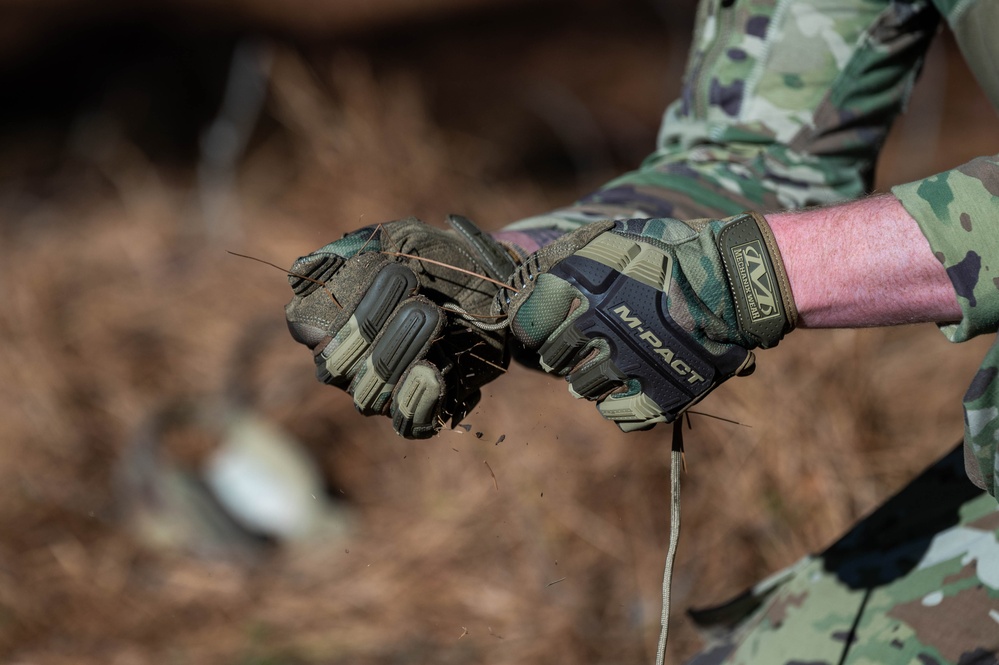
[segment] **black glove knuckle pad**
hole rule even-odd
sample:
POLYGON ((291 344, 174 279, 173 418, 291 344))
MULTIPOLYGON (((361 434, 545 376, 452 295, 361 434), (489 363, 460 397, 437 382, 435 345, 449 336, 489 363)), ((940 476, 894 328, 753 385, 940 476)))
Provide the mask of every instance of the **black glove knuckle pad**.
POLYGON ((440 309, 428 303, 419 301, 410 301, 403 304, 385 329, 383 334, 372 350, 372 363, 377 373, 388 383, 393 384, 397 382, 409 365, 419 358, 436 335, 441 323, 442 315, 440 309))
POLYGON ((355 310, 355 314, 361 334, 369 344, 374 340, 394 310, 417 286, 417 277, 409 268, 397 263, 388 263, 381 269, 355 310))
POLYGON ((570 326, 561 334, 548 340, 539 348, 539 354, 547 367, 554 373, 561 375, 565 374, 575 362, 580 350, 591 340, 574 326, 570 326))
POLYGON ((363 413, 371 415, 382 413, 388 405, 390 397, 396 385, 409 366, 425 354, 442 326, 443 314, 439 308, 424 299, 411 299, 400 305, 373 343, 369 355, 348 389, 354 399, 356 407, 363 413))
POLYGON ((313 254, 299 259, 294 263, 288 277, 289 283, 295 295, 304 298, 330 280, 333 276, 346 261, 340 256, 328 254, 313 254))
POLYGON ((599 362, 592 366, 580 371, 570 374, 569 381, 575 392, 586 398, 595 399, 625 382, 629 378, 615 366, 612 360, 608 359, 599 362))
POLYGON ((627 276, 608 266, 583 256, 571 255, 554 266, 549 272, 567 281, 580 290, 588 300, 590 306, 558 339, 548 344, 546 363, 550 360, 565 366, 588 340, 599 337, 606 340, 610 348, 610 358, 569 377, 574 390, 584 396, 594 398, 628 379, 638 379, 643 392, 659 406, 668 420, 672 420, 686 408, 706 394, 715 383, 718 372, 707 354, 686 332, 673 322, 667 311, 667 293, 627 276))
MULTIPOLYGON (((317 379, 323 383, 344 387, 352 378, 357 362, 369 348, 389 318, 400 304, 417 285, 417 279, 414 273, 403 265, 387 262, 378 272, 355 309, 353 316, 359 338, 353 337, 353 343, 347 343, 338 346, 332 341, 315 356, 317 379)), ((330 257, 339 259, 338 268, 346 263, 339 257, 330 257)), ((332 278, 332 273, 327 280, 332 278)))

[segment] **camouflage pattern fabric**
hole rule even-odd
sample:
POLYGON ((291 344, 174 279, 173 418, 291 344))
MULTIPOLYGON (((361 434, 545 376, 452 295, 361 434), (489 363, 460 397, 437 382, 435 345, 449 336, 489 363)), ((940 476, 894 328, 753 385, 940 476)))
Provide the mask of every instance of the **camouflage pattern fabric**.
MULTIPOLYGON (((969 64, 992 99, 999 102, 999 75, 994 56, 999 17, 995 0, 702 0, 681 97, 665 111, 655 152, 639 167, 570 206, 508 226, 506 233, 534 236, 545 246, 554 236, 597 220, 663 217, 685 219, 729 216, 748 209, 764 212, 844 201, 869 193, 877 154, 893 118, 903 109, 929 44, 942 18, 952 29, 969 64)), ((732 603, 695 617, 722 637, 691 663, 785 665, 853 663, 999 664, 999 518, 994 497, 975 491, 963 475, 958 449, 898 497, 871 516, 832 548, 776 575, 732 603)), ((963 309, 963 320, 941 329, 954 342, 999 329, 999 271, 996 234, 987 226, 999 203, 999 157, 985 158, 892 190, 918 223, 950 275, 963 309)), ((990 351, 966 396, 965 464, 969 478, 994 496, 999 478, 999 343, 990 351)))
POLYGON ((567 230, 597 219, 651 217, 691 218, 732 215, 747 209, 767 211, 831 203, 860 196, 870 191, 876 157, 892 120, 904 106, 929 43, 938 26, 941 15, 928 0, 705 0, 700 4, 697 25, 680 98, 665 111, 655 152, 635 171, 618 178, 572 206, 514 224, 511 229, 555 227, 567 230))
MULTIPOLYGON (((513 283, 521 289, 518 294, 504 293, 509 308, 513 335, 532 348, 540 346, 556 327, 565 326, 572 299, 581 295, 548 294, 524 274, 540 274, 543 279, 554 265, 574 254, 617 266, 616 260, 623 262, 633 258, 630 254, 620 259, 615 251, 636 251, 632 241, 659 250, 655 255, 656 267, 662 255, 669 257, 664 265, 671 269, 664 277, 657 272, 650 283, 661 287, 665 279, 669 319, 690 334, 695 343, 714 355, 724 355, 730 345, 737 345, 745 349, 772 348, 794 327, 797 317, 782 260, 771 231, 762 216, 751 213, 718 220, 634 219, 590 226, 582 233, 568 234, 535 253, 514 273, 513 283), (758 251, 758 264, 765 268, 768 301, 766 314, 758 313, 765 323, 758 324, 748 316, 747 296, 738 294, 753 291, 735 278, 734 259, 727 258, 726 250, 734 243, 743 242, 748 233, 758 251), (734 242, 726 238, 742 229, 752 229, 751 233, 743 231, 734 242)), ((585 302, 578 305, 580 309, 587 307, 585 302)))
POLYGON ((996 665, 999 648, 999 508, 993 498, 971 484, 965 476, 960 445, 820 555, 810 557, 722 606, 690 613, 704 631, 718 633, 711 646, 689 661, 688 665, 849 665, 920 664, 996 665))

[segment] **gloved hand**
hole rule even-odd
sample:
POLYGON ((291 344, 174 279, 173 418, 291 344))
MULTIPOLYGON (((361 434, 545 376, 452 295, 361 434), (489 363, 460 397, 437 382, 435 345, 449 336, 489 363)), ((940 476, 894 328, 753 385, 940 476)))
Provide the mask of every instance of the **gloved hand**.
POLYGON ((750 374, 756 364, 750 349, 772 347, 795 326, 797 314, 781 257, 769 226, 760 214, 748 213, 722 220, 643 219, 589 224, 529 256, 510 279, 519 292, 501 292, 494 309, 508 315, 512 333, 519 343, 538 352, 543 369, 567 377, 571 394, 598 402, 598 410, 625 431, 645 429, 659 422, 671 422, 730 376, 750 374))
POLYGON ((432 437, 449 419, 456 425, 479 400, 480 387, 503 372, 508 364, 507 329, 488 314, 500 286, 475 274, 499 281, 506 281, 517 265, 510 253, 463 217, 449 216, 450 231, 439 230, 412 218, 358 230, 296 261, 288 273, 294 296, 285 311, 292 337, 313 350, 318 380, 344 389, 354 397, 355 407, 366 415, 389 415, 398 434, 410 438, 432 437))

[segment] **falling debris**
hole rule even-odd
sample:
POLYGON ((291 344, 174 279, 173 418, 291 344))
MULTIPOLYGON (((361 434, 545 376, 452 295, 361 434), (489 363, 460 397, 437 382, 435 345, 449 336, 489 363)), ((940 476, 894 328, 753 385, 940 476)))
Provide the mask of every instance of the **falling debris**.
POLYGON ((563 581, 567 578, 565 577, 558 579, 547 584, 546 588, 550 587, 563 581))
POLYGON ((480 439, 483 437, 484 433, 480 431, 476 431, 478 432, 475 432, 475 437, 479 439, 480 439))
POLYGON ((466 635, 470 633, 469 632, 467 628, 463 626, 462 628, 462 632, 458 639, 460 640, 462 638, 466 635))
POLYGON ((506 435, 502 433, 497 440, 494 445, 498 445, 506 439, 506 435))

